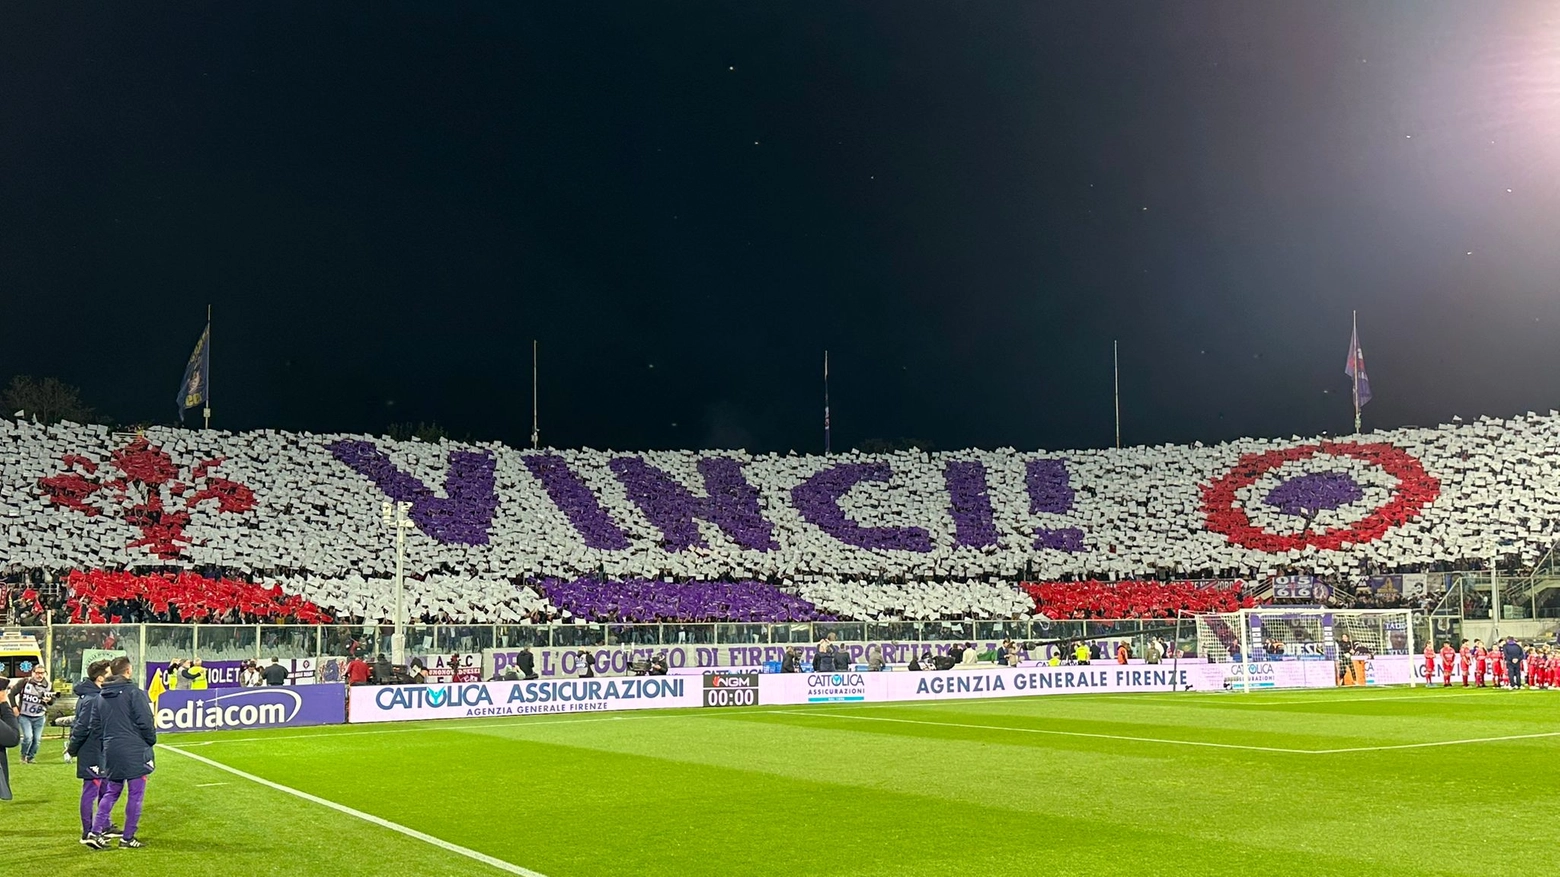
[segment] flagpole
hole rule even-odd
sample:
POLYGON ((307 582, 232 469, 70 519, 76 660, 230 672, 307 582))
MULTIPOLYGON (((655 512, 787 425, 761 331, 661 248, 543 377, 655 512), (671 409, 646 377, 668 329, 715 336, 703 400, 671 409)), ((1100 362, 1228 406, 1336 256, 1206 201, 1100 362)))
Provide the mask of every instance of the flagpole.
POLYGON ((212 315, 212 306, 208 302, 208 321, 206 345, 206 358, 207 362, 205 395, 203 413, 204 429, 209 431, 211 414, 209 385, 210 341, 210 334, 212 315))
POLYGON ((538 363, 537 352, 538 344, 537 340, 533 339, 533 426, 531 436, 532 450, 539 448, 538 394, 538 363))
POLYGON ((1119 344, 1118 340, 1113 340, 1114 400, 1116 449, 1121 449, 1121 426, 1119 396, 1119 344))
POLYGON ((830 411, 828 381, 829 375, 829 353, 825 350, 823 375, 824 381, 824 422, 825 456, 829 455, 831 451, 831 436, 830 411))
POLYGON ((1359 376, 1360 370, 1357 334, 1357 310, 1353 310, 1351 337, 1354 347, 1353 355, 1354 360, 1351 366, 1352 375, 1352 389, 1354 412, 1354 434, 1358 435, 1361 430, 1361 419, 1359 395, 1359 376))

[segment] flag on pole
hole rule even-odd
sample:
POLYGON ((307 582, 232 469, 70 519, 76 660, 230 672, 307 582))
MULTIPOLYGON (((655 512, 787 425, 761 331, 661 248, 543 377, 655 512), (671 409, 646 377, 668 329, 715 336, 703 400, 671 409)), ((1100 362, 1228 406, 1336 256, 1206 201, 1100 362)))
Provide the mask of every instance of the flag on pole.
POLYGON ((210 325, 209 321, 190 357, 176 401, 180 422, 183 422, 184 411, 189 408, 199 407, 209 402, 207 389, 209 377, 209 353, 210 325))
POLYGON ((830 416, 828 386, 829 371, 828 366, 829 362, 828 351, 825 351, 823 376, 824 378, 824 420, 825 442, 825 453, 827 456, 830 452, 830 416))
POLYGON ((147 696, 155 709, 159 696, 167 690, 163 671, 153 671, 149 682, 147 696))
POLYGON ((1364 406, 1372 398, 1368 378, 1366 374, 1363 353, 1360 348, 1358 340, 1356 327, 1351 333, 1351 339, 1345 373, 1354 382, 1355 400, 1356 408, 1364 406))

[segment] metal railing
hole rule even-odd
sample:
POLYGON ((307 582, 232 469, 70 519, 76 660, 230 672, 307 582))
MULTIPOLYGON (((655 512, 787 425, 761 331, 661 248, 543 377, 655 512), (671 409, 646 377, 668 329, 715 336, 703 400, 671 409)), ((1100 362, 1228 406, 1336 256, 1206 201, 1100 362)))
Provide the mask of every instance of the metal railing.
MULTIPOLYGON (((1104 639, 1144 642, 1151 635, 1177 640, 1178 648, 1195 648, 1195 623, 1183 617, 1177 638, 1175 618, 1052 621, 1042 620, 1006 620, 842 622, 767 624, 697 624, 413 625, 408 627, 408 655, 474 654, 486 649, 541 648, 715 646, 813 644, 831 632, 842 642, 925 643, 1022 641, 1039 642, 1104 639)), ((37 638, 53 679, 70 682, 80 678, 88 650, 123 651, 136 665, 196 657, 209 661, 289 659, 390 655, 392 625, 186 625, 151 624, 73 625, 9 628, 37 638)))

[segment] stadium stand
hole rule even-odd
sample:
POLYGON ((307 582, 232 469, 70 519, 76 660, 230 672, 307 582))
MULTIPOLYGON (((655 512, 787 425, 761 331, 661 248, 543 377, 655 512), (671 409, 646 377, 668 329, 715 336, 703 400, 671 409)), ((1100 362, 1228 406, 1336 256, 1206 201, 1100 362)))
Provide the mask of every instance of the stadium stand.
POLYGON ((331 621, 330 615, 313 603, 295 594, 287 596, 279 586, 268 587, 243 581, 207 578, 191 573, 139 575, 129 572, 71 571, 65 583, 69 595, 64 605, 70 620, 78 623, 163 622, 229 623, 289 623, 316 624, 331 621))
POLYGON ((1034 600, 1034 611, 1053 619, 1130 618, 1174 618, 1180 613, 1232 612, 1255 605, 1255 600, 1243 595, 1240 584, 1226 585, 1191 582, 1129 581, 1107 582, 1092 580, 1072 583, 1023 583, 1022 588, 1034 600))
MULTIPOLYGON (((259 581, 341 617, 385 617, 395 559, 392 536, 380 520, 382 502, 406 502, 414 525, 405 546, 414 615, 507 623, 566 613, 547 589, 588 580, 638 592, 664 590, 664 582, 707 582, 678 596, 676 605, 700 606, 703 592, 740 594, 769 613, 870 618, 1010 617, 1034 612, 1034 597, 1013 585, 1019 581, 1236 578, 1295 572, 1340 576, 1450 568, 1499 556, 1529 566, 1552 544, 1560 514, 1560 414, 1551 414, 1396 430, 1347 439, 1247 439, 1225 444, 1057 452, 979 451, 818 456, 701 452, 523 451, 496 444, 427 443, 267 430, 238 434, 157 428, 130 438, 93 426, 0 421, 0 574, 31 570, 200 571, 215 579, 259 581)), ((661 603, 644 599, 644 611, 656 617, 661 603)))

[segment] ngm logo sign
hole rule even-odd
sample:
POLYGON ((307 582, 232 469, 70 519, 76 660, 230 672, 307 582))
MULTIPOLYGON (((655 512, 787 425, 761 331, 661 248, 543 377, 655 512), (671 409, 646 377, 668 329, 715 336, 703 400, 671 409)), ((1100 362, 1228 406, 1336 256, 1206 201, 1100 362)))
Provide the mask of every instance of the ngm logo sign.
POLYGON ((706 687, 711 689, 726 688, 731 689, 744 688, 758 688, 758 673, 742 673, 740 674, 712 674, 706 678, 706 687))
POLYGON ((807 678, 807 702, 865 701, 866 697, 866 686, 864 677, 859 673, 834 673, 832 674, 810 674, 807 678))

